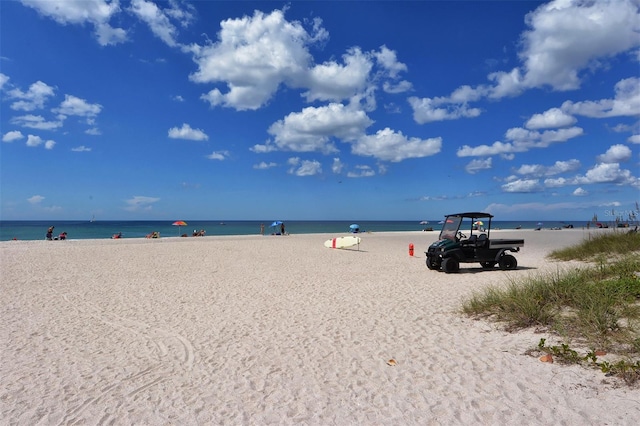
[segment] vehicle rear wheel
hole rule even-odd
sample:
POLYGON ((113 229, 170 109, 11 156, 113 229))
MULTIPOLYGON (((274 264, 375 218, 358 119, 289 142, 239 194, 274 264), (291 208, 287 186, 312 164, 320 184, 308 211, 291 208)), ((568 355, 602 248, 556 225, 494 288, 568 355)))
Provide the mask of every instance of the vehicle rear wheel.
POLYGON ((459 262, 456 258, 452 257, 443 260, 442 264, 442 268, 445 273, 454 273, 459 271, 459 262))
POLYGON ((516 269, 517 265, 517 261, 515 257, 511 255, 504 255, 500 258, 499 262, 499 266, 501 270, 507 270, 516 269))
POLYGON ((429 257, 428 255, 426 262, 428 269, 433 270, 439 270, 441 266, 441 262, 439 258, 437 257, 429 257))
POLYGON ((481 265, 483 269, 491 269, 495 267, 496 263, 497 262, 491 261, 486 261, 484 262, 480 262, 481 265))

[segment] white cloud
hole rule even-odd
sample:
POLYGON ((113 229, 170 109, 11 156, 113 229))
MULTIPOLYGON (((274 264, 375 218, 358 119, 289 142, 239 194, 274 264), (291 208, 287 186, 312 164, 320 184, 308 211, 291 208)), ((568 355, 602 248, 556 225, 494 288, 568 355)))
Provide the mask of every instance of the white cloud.
POLYGON ((278 150, 278 147, 268 141, 264 144, 256 144, 252 147, 249 148, 250 151, 257 153, 266 153, 273 152, 278 150))
POLYGON ((222 21, 217 41, 203 46, 192 45, 185 49, 193 54, 198 70, 190 75, 191 80, 198 83, 224 84, 227 88, 214 87, 200 97, 212 106, 230 107, 239 110, 255 110, 267 104, 281 86, 302 90, 301 96, 308 102, 320 101, 362 103, 365 110, 371 110, 375 104, 375 93, 381 85, 387 93, 402 93, 411 89, 411 83, 400 79, 400 73, 407 70, 407 66, 397 60, 396 52, 383 46, 377 51, 364 51, 357 47, 351 47, 337 60, 332 58, 316 65, 308 48, 315 43, 324 43, 328 38, 328 32, 321 27, 322 21, 316 18, 308 32, 299 21, 286 21, 284 11, 276 10, 268 14, 258 11, 251 16, 222 21))
POLYGON ((367 165, 357 165, 356 167, 355 165, 356 171, 351 171, 347 173, 347 177, 352 178, 356 178, 371 177, 375 176, 376 172, 369 166, 367 165))
POLYGON ((565 161, 556 161, 553 166, 533 165, 522 165, 516 172, 517 174, 535 177, 551 176, 563 173, 572 172, 578 170, 581 165, 580 161, 576 159, 565 161))
POLYGON ((463 85, 458 88, 452 92, 448 99, 444 102, 463 104, 480 100, 484 96, 486 95, 486 89, 483 85, 475 88, 467 85, 463 85))
POLYGON ((321 165, 318 161, 314 160, 302 160, 298 157, 293 157, 288 160, 288 164, 291 166, 288 173, 293 174, 297 176, 311 176, 316 175, 322 173, 321 165))
POLYGON ((482 111, 478 108, 471 108, 465 103, 455 103, 449 99, 445 98, 425 98, 411 97, 407 99, 413 110, 413 118, 417 123, 422 124, 436 121, 451 120, 462 118, 471 118, 479 116, 482 111))
POLYGON ((207 155, 206 158, 214 160, 219 160, 221 161, 227 159, 229 156, 229 151, 224 150, 226 151, 215 151, 211 154, 207 155))
POLYGON ((10 80, 10 77, 2 73, 0 73, 0 90, 2 90, 7 82, 10 80))
POLYGON ((549 178, 544 180, 544 186, 550 188, 554 188, 563 187, 572 184, 572 181, 568 179, 561 177, 557 178, 549 178))
POLYGON ((76 147, 71 149, 71 151, 76 152, 90 152, 91 150, 91 148, 89 148, 83 145, 76 147))
POLYGON ((493 158, 489 157, 485 159, 477 159, 473 160, 466 165, 465 169, 467 173, 474 174, 482 170, 487 170, 492 168, 492 159, 493 158))
POLYGON ((512 128, 507 131, 505 137, 513 142, 506 142, 497 141, 490 145, 482 145, 475 147, 465 145, 459 148, 456 154, 458 157, 479 156, 502 155, 520 152, 525 152, 535 148, 545 148, 554 143, 564 142, 583 134, 583 129, 579 127, 571 127, 554 130, 547 130, 543 132, 534 131, 521 128, 512 128))
POLYGON ((558 108, 552 108, 541 114, 535 114, 529 119, 525 125, 526 128, 535 130, 539 129, 552 128, 567 127, 576 123, 577 120, 572 116, 564 112, 558 108))
POLYGON ((143 0, 132 0, 130 11, 148 25, 151 31, 166 44, 171 47, 177 46, 177 43, 175 39, 177 35, 177 28, 171 23, 169 18, 155 3, 143 0))
POLYGON ((75 0, 20 0, 23 4, 37 10, 41 15, 52 18, 57 22, 64 25, 69 24, 76 24, 81 25, 88 23, 93 25, 99 44, 103 46, 120 43, 126 40, 126 31, 119 28, 114 28, 109 25, 109 21, 111 17, 120 12, 119 1, 93 0, 94 1, 75 0))
POLYGON ((630 159, 632 155, 632 152, 630 148, 621 144, 617 144, 610 147, 604 154, 597 156, 597 161, 601 163, 617 163, 626 161, 630 159))
POLYGON ((404 80, 397 82, 383 82, 383 90, 387 93, 394 94, 407 92, 412 90, 413 85, 409 81, 404 80))
POLYGON ((2 141, 5 142, 11 142, 25 138, 24 137, 24 135, 19 131, 9 131, 3 135, 2 141))
POLYGON ((43 144, 44 144, 45 149, 49 149, 47 150, 53 149, 56 143, 52 140, 46 140, 46 141, 39 136, 33 135, 28 135, 27 137, 26 146, 31 147, 37 147, 43 144))
POLYGON ((421 139, 417 138, 408 138, 400 132, 386 128, 378 131, 375 135, 365 135, 358 138, 352 145, 352 152, 357 155, 370 156, 377 158, 384 161, 399 162, 411 158, 420 158, 434 155, 441 151, 442 139, 440 138, 421 139))
POLYGON ((640 109, 640 78, 629 78, 619 81, 615 86, 615 95, 614 99, 604 99, 597 101, 591 101, 575 102, 567 101, 563 103, 562 110, 566 111, 573 114, 596 118, 603 118, 623 116, 637 116, 640 109))
POLYGON ((512 128, 508 130, 505 135, 507 139, 512 140, 517 152, 523 152, 533 148, 545 148, 554 143, 563 142, 581 135, 585 132, 579 127, 571 127, 554 130, 546 130, 542 132, 528 130, 521 128, 512 128))
POLYGON ((99 104, 90 104, 85 100, 72 95, 65 95, 65 99, 58 108, 51 109, 53 112, 67 116, 96 117, 101 111, 103 107, 99 104))
POLYGON ((381 47, 379 52, 374 52, 374 56, 377 61, 388 74, 392 78, 396 78, 398 74, 404 71, 407 71, 407 67, 406 64, 402 63, 397 60, 396 52, 390 49, 389 49, 385 45, 381 46, 381 47))
POLYGON ((38 204, 42 202, 45 198, 44 196, 39 195, 35 195, 27 199, 28 202, 32 204, 38 204))
POLYGON ((542 187, 537 179, 527 179, 523 180, 516 180, 502 185, 502 191, 510 193, 523 193, 540 192, 542 189, 542 187))
POLYGON ((200 129, 193 129, 188 123, 183 123, 182 128, 174 127, 169 129, 168 133, 168 137, 174 139, 180 139, 200 141, 204 140, 208 140, 208 136, 200 129))
POLYGON ((9 90, 8 95, 10 99, 19 99, 11 104, 11 109, 19 111, 33 111, 37 109, 42 109, 49 98, 54 96, 55 92, 54 88, 40 81, 38 81, 30 86, 26 93, 18 89, 9 90))
POLYGON ((151 197, 143 196, 134 196, 126 201, 125 199, 126 206, 124 210, 135 212, 136 211, 147 211, 152 209, 154 203, 159 202, 160 198, 151 197))
MULTIPOLYGON (((327 153, 338 152, 331 138, 337 138, 347 142, 359 137, 372 122, 363 111, 348 108, 341 104, 333 103, 323 107, 306 107, 299 113, 291 113, 282 120, 278 121, 270 126, 268 132, 274 136, 274 142, 278 149, 287 151, 302 152, 308 152, 317 151, 327 153)), ((260 149, 267 150, 266 146, 260 149)))
POLYGON ((525 89, 523 82, 523 77, 519 68, 515 68, 509 72, 498 71, 488 75, 488 79, 494 83, 494 86, 490 90, 488 94, 489 98, 496 99, 500 99, 504 97, 512 97, 521 94, 525 89))
POLYGON ((54 130, 60 128, 63 124, 63 120, 55 121, 46 121, 42 116, 38 115, 33 115, 29 114, 29 115, 14 117, 9 121, 13 124, 23 127, 36 129, 41 130, 54 130))
POLYGON ((28 135, 26 143, 26 146, 31 147, 36 147, 40 145, 44 142, 41 137, 33 135, 28 135))
POLYGON ((277 164, 273 162, 271 162, 267 163, 263 161, 253 166, 253 169, 261 170, 265 170, 270 168, 277 167, 277 164))
POLYGON ((456 155, 459 157, 480 156, 488 156, 504 154, 513 152, 514 148, 512 144, 497 141, 490 145, 481 145, 476 147, 472 147, 467 145, 458 148, 456 155))
POLYGON ((345 65, 341 65, 334 61, 315 66, 310 69, 306 78, 306 84, 310 89, 302 94, 308 102, 319 100, 324 101, 339 101, 350 97, 365 90, 367 83, 367 78, 373 66, 370 55, 364 53, 358 48, 352 48, 342 57, 345 65))
POLYGON ((332 172, 336 174, 340 174, 342 171, 344 167, 344 165, 340 159, 341 158, 335 158, 333 159, 332 168, 332 172))
POLYGON ((525 69, 523 83, 528 87, 550 86, 556 90, 571 90, 580 87, 580 71, 586 68, 601 65, 601 61, 620 53, 639 46, 640 40, 637 36, 639 14, 637 3, 633 0, 602 0, 590 2, 575 0, 556 0, 542 5, 526 16, 525 20, 531 29, 525 32, 522 37, 524 49, 520 53, 525 69))
POLYGON ((203 98, 214 106, 221 105, 241 110, 255 110, 265 104, 273 95, 283 82, 297 88, 304 80, 307 66, 312 60, 306 45, 327 37, 326 32, 316 25, 310 34, 297 22, 287 22, 282 11, 276 10, 268 15, 256 10, 252 17, 245 16, 241 18, 222 21, 218 41, 203 47, 197 46, 191 47, 198 70, 189 77, 192 81, 200 83, 226 83, 228 90, 225 94, 216 88, 203 98))
POLYGON ((636 134, 631 136, 626 140, 630 143, 635 144, 640 144, 640 134, 636 134))
MULTIPOLYGON (((522 49, 519 53, 522 66, 506 71, 491 72, 487 77, 493 86, 478 86, 475 90, 493 99, 516 96, 529 89, 548 86, 555 90, 563 91, 577 89, 581 84, 581 72, 607 66, 607 60, 621 53, 640 47, 640 40, 637 36, 637 23, 640 17, 636 0, 603 0, 593 1, 571 0, 555 0, 544 4, 528 14, 525 19, 529 29, 521 35, 522 49)), ((465 116, 451 116, 456 119, 465 116)))
POLYGON ((596 206, 592 203, 578 203, 572 202, 554 203, 539 203, 535 202, 533 203, 509 204, 510 205, 496 203, 490 204, 483 210, 490 212, 496 216, 500 213, 503 215, 509 213, 522 214, 526 217, 531 217, 537 213, 556 212, 564 212, 579 209, 590 208, 596 206))
POLYGON ((577 188, 573 191, 572 195, 577 196, 585 196, 589 195, 589 192, 580 187, 578 188, 577 188))
POLYGON ((621 169, 619 163, 602 163, 596 165, 583 176, 579 176, 575 178, 575 182, 579 184, 588 184, 605 183, 638 185, 638 179, 632 176, 631 172, 625 169, 621 169))
POLYGON ((102 134, 100 130, 97 128, 93 127, 93 128, 88 129, 84 132, 85 134, 97 136, 102 134))

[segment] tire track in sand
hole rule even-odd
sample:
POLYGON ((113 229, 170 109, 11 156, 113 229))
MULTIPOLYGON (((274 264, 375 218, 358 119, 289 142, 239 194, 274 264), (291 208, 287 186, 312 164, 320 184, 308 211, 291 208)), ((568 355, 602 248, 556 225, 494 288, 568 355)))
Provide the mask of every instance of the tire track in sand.
MULTIPOLYGON (((104 310, 84 300, 80 303, 72 303, 66 294, 61 294, 52 288, 54 292, 58 293, 71 307, 81 313, 89 316, 115 329, 138 336, 144 339, 152 349, 149 355, 154 355, 150 360, 155 361, 153 365, 116 382, 94 388, 93 392, 89 391, 88 395, 96 395, 85 399, 78 405, 66 411, 59 424, 73 424, 83 421, 82 413, 91 407, 106 400, 124 396, 128 399, 134 399, 136 395, 170 379, 176 372, 176 367, 189 371, 193 369, 195 352, 192 344, 186 337, 174 331, 152 326, 144 322, 121 316, 104 310), (128 392, 124 391, 124 387, 134 387, 128 392)), ((105 413, 101 416, 99 424, 110 424, 114 418, 111 414, 105 413)))

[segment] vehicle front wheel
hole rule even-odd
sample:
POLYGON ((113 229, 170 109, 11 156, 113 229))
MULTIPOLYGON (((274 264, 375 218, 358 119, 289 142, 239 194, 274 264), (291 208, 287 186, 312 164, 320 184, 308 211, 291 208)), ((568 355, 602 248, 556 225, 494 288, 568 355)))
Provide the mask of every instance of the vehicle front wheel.
POLYGON ((495 267, 496 262, 488 261, 484 261, 486 262, 480 262, 481 265, 483 269, 491 269, 495 267))
POLYGON ((516 269, 517 265, 517 261, 515 257, 511 255, 503 255, 499 260, 499 266, 501 270, 507 270, 516 269))
POLYGON ((456 258, 452 257, 443 260, 442 264, 442 268, 445 273, 454 273, 459 271, 459 262, 456 258))
POLYGON ((428 269, 433 270, 439 270, 441 266, 440 258, 436 257, 429 257, 428 255, 426 262, 428 269))

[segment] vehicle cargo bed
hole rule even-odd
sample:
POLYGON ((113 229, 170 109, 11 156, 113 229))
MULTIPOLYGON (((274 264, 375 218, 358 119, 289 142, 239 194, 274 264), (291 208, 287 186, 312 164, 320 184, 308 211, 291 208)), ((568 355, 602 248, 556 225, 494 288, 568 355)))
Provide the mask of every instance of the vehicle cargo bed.
POLYGON ((524 247, 524 239, 489 239, 489 248, 499 248, 520 247, 524 247))

